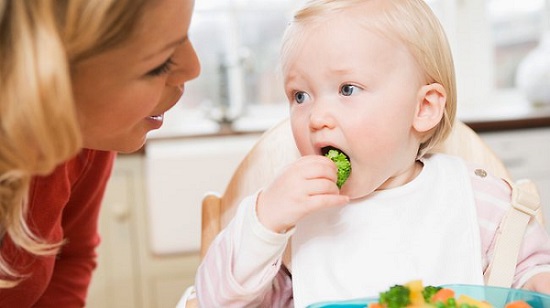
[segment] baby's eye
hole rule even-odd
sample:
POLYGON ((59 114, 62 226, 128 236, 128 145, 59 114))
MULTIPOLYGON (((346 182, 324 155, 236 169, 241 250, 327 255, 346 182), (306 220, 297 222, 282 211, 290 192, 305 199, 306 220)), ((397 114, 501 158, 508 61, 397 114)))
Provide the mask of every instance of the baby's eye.
POLYGON ((340 90, 340 93, 345 96, 350 96, 359 89, 355 86, 350 84, 346 84, 342 86, 340 90))
POLYGON ((300 91, 298 91, 294 93, 294 100, 299 104, 303 103, 308 97, 308 94, 306 92, 300 91))

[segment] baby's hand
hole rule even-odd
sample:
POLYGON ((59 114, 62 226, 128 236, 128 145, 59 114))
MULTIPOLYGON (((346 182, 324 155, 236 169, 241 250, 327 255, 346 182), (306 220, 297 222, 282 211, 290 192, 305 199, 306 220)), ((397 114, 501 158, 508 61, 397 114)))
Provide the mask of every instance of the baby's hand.
POLYGON ((275 180, 260 193, 256 209, 259 220, 266 227, 275 232, 281 233, 291 228, 303 217, 312 212, 325 208, 345 205, 350 201, 347 196, 339 194, 339 190, 336 184, 337 178, 336 165, 328 158, 316 155, 302 157, 287 167, 277 176, 275 180))
POLYGON ((550 295, 550 273, 546 272, 544 273, 540 273, 532 277, 525 283, 524 288, 528 290, 535 291, 541 293, 545 293, 550 295))

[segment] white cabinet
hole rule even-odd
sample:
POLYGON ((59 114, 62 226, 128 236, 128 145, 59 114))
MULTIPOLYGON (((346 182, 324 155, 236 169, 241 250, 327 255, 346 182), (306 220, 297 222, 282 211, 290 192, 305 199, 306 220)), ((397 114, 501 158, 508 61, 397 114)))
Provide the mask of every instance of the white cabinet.
POLYGON ((153 308, 174 307, 183 293, 186 287, 193 284, 195 272, 199 262, 198 252, 186 254, 166 256, 156 256, 152 254, 148 244, 146 197, 143 175, 144 165, 144 155, 119 155, 115 163, 112 177, 108 185, 100 216, 100 232, 102 240, 98 250, 98 267, 93 275, 87 301, 87 307, 96 308, 153 308))
POLYGON ((93 275, 88 297, 88 307, 116 308, 121 307, 141 307, 139 293, 140 270, 138 254, 138 244, 139 238, 135 230, 135 213, 138 208, 142 198, 136 191, 141 191, 140 173, 141 173, 139 156, 119 156, 119 160, 115 162, 115 167, 106 191, 101 211, 99 224, 101 243, 98 249, 98 267, 93 275))
POLYGON ((503 161, 515 181, 525 178, 533 180, 537 186, 541 197, 546 226, 550 233, 550 132, 550 128, 538 128, 532 129, 512 130, 508 131, 480 133, 481 138, 488 144, 503 161))
POLYGON ((209 192, 222 193, 238 165, 256 142, 261 135, 252 133, 231 136, 199 137, 182 140, 154 140, 148 143, 146 149, 144 187, 147 192, 147 198, 149 242, 152 252, 158 255, 178 254, 198 251, 200 247, 201 213, 201 205, 204 195, 209 192))

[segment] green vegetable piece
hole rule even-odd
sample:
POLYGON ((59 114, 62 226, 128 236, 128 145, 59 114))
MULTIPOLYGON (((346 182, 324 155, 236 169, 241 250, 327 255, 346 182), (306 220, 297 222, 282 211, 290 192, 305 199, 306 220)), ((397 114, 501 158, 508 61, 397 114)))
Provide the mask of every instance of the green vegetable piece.
POLYGON ((445 308, 447 307, 446 304, 440 301, 439 300, 436 304, 435 302, 435 307, 438 308, 445 308))
POLYGON ((424 299, 426 303, 430 303, 432 298, 434 294, 438 292, 442 287, 431 286, 427 286, 422 290, 422 294, 424 299))
POLYGON ((456 299, 454 298, 449 298, 447 301, 447 307, 452 308, 457 308, 457 306, 456 299))
POLYGON ((325 156, 331 159, 336 165, 338 169, 337 174, 337 185, 339 190, 348 178, 351 172, 351 165, 347 157, 342 153, 335 149, 331 149, 325 156))
POLYGON ((385 292, 381 292, 379 298, 379 303, 385 305, 389 308, 402 308, 407 306, 411 304, 410 295, 410 289, 403 285, 393 285, 389 290, 385 292))

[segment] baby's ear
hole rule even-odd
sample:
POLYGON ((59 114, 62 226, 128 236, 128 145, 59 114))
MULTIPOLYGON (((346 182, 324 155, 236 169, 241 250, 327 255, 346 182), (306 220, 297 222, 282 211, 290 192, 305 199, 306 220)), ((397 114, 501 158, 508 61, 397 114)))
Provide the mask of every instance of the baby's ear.
POLYGON ((418 91, 417 100, 417 107, 413 125, 414 129, 419 132, 426 132, 437 126, 441 120, 445 109, 446 101, 446 90, 440 83, 433 83, 431 84, 422 86, 418 91))

